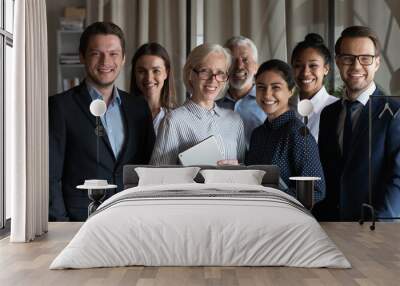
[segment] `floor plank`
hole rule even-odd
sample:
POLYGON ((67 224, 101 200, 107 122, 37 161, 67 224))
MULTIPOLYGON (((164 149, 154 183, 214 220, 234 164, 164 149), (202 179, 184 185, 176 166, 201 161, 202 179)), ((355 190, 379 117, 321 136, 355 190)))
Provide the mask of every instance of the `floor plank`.
POLYGON ((322 223, 323 227, 330 237, 344 253, 352 264, 353 269, 315 269, 280 267, 128 267, 76 270, 65 270, 49 271, 48 267, 57 254, 63 249, 80 227, 82 223, 50 223, 48 233, 31 243, 9 243, 8 238, 0 240, 0 285, 4 286, 9 285, 15 286, 20 285, 64 285, 68 286, 77 285, 125 285, 148 286, 178 286, 183 285, 206 286, 225 285, 236 286, 295 285, 315 286, 324 285, 390 286, 399 285, 397 277, 400 272, 400 223, 377 223, 375 231, 369 231, 369 224, 361 226, 356 223, 342 223, 322 223))

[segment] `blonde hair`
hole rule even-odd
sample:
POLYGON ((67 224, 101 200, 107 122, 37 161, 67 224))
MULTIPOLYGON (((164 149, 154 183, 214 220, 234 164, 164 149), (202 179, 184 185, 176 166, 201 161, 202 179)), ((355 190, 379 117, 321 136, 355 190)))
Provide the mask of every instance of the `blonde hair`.
POLYGON ((190 82, 190 77, 193 70, 195 68, 210 54, 213 53, 221 54, 225 57, 226 63, 226 72, 228 72, 232 61, 230 51, 220 45, 216 44, 210 44, 206 43, 201 45, 200 45, 193 49, 189 54, 183 69, 183 78, 184 84, 188 92, 191 93, 193 92, 193 88, 190 82))

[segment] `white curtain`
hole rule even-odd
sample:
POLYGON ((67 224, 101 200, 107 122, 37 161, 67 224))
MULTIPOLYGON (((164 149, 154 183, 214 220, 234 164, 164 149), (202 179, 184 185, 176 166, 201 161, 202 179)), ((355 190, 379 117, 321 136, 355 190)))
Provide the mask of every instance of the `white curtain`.
POLYGON ((10 242, 28 242, 48 231, 48 101, 48 67, 46 9, 45 0, 20 0, 15 2, 15 21, 14 56, 15 60, 14 73, 14 94, 6 97, 6 187, 11 189, 12 196, 11 229, 10 242))

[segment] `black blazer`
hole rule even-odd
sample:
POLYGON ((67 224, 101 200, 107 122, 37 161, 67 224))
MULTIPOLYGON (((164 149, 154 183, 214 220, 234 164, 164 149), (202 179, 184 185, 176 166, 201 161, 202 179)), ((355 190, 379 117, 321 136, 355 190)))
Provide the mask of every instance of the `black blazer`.
POLYGON ((118 189, 108 192, 108 197, 123 189, 122 178, 122 167, 126 164, 148 164, 154 144, 155 138, 151 114, 147 104, 143 98, 130 95, 118 89, 121 100, 121 108, 125 135, 124 144, 117 159, 115 157, 107 135, 100 138, 99 145, 100 163, 97 167, 96 147, 95 118, 89 111, 89 106, 92 100, 88 92, 86 84, 82 84, 65 92, 49 98, 49 173, 50 177, 49 196, 49 220, 61 221, 67 220, 80 221, 87 219, 87 209, 89 202, 87 194, 84 190, 77 190, 75 186, 83 184, 85 179, 107 179, 110 184, 118 184, 118 189))
MULTIPOLYGON (((354 221, 360 218, 362 203, 369 203, 369 107, 371 98, 363 108, 352 138, 351 149, 346 162, 343 162, 337 133, 340 113, 342 109, 342 101, 340 100, 324 108, 321 114, 318 143, 321 161, 326 179, 326 198, 314 207, 313 212, 317 219, 334 221, 339 220, 354 221)), ((384 108, 386 101, 385 97, 379 98, 373 97, 372 102, 372 140, 371 144, 372 152, 372 203, 379 217, 392 217, 400 215, 400 114, 394 118, 388 111, 379 119, 379 115, 384 108)), ((393 99, 387 99, 390 106, 395 113, 399 107, 399 102, 393 99)), ((378 87, 372 95, 383 95, 378 87)))

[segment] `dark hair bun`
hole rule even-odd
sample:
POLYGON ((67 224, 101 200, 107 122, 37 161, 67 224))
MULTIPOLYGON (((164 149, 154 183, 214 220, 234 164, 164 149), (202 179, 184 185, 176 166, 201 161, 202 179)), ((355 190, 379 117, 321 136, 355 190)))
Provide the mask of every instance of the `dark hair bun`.
POLYGON ((318 34, 314 33, 310 33, 306 35, 304 41, 306 42, 322 45, 324 43, 323 38, 318 34))
POLYGON ((291 60, 292 65, 294 62, 300 55, 304 50, 310 48, 314 49, 324 58, 325 64, 327 64, 331 62, 331 57, 329 49, 324 45, 324 41, 323 39, 319 34, 315 33, 310 33, 305 36, 305 37, 304 41, 298 43, 293 50, 291 60))

